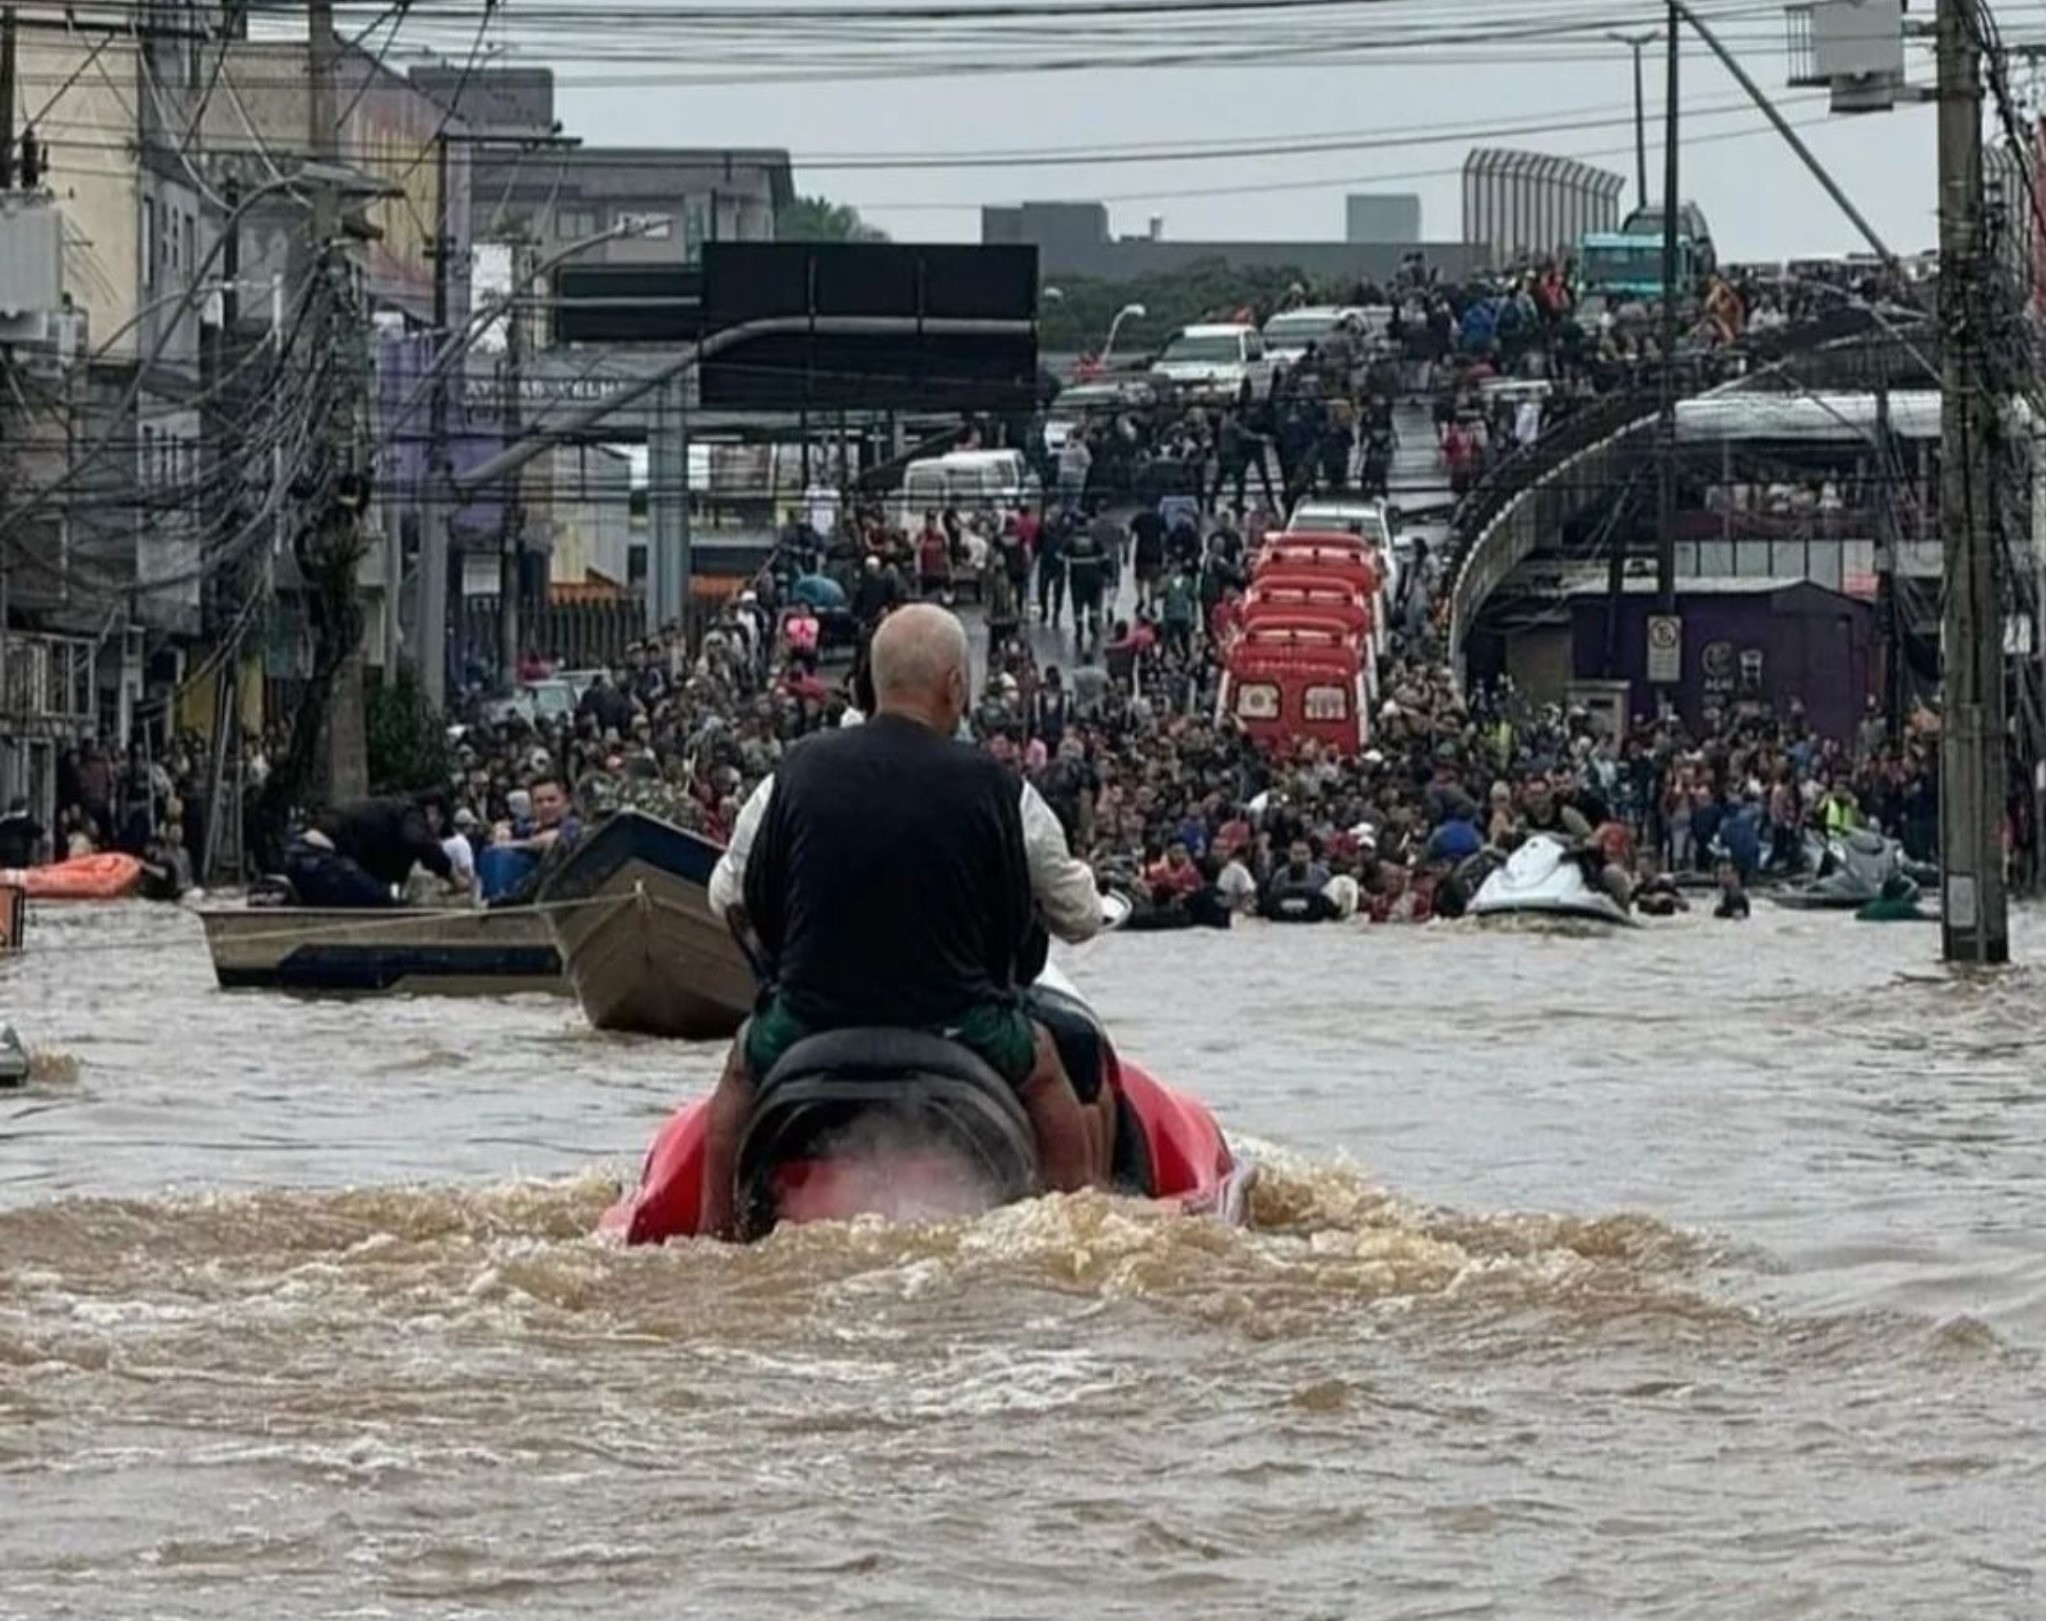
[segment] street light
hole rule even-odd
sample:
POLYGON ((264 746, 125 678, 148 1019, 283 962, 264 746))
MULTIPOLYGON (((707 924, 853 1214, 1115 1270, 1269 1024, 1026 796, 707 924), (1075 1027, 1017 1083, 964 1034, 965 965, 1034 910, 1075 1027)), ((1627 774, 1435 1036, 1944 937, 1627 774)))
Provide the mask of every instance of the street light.
POLYGON ((1148 312, 1143 304, 1131 303, 1122 307, 1116 314, 1111 322, 1100 358, 1101 363, 1104 367, 1111 356, 1119 329, 1125 319, 1133 316, 1140 320, 1146 318, 1148 312))
POLYGON ((1643 64, 1643 49, 1661 37, 1657 30, 1632 35, 1610 31, 1605 37, 1609 42, 1626 46, 1631 50, 1633 60, 1634 116, 1636 143, 1637 209, 1646 209, 1648 205, 1648 192, 1643 64))
POLYGON ((288 176, 281 176, 251 193, 247 201, 252 201, 268 190, 304 186, 331 190, 343 198, 364 200, 387 199, 405 195, 403 187, 376 178, 347 165, 311 160, 302 164, 288 176))

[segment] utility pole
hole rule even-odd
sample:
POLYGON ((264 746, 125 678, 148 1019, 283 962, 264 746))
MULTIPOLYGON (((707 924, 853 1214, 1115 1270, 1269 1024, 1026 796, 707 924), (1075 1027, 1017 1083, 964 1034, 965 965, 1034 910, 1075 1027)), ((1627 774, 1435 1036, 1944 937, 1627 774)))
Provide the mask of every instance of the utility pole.
MULTIPOLYGON (((1681 14, 1673 0, 1667 15, 1664 155, 1661 258, 1662 301, 1660 314, 1659 409, 1657 432, 1657 613, 1667 618, 1676 614, 1675 545, 1678 458, 1676 354, 1679 330, 1679 86, 1681 14)), ((1672 696, 1665 686, 1663 697, 1672 696)))
MULTIPOLYGON (((11 190, 15 183, 15 127, 17 14, 12 4, 0 9, 0 192, 11 190)), ((11 608, 9 559, 5 547, 0 545, 0 728, 7 726, 7 643, 11 608)), ((12 746, 0 751, 0 773, 7 777, 0 787, 11 801, 16 785, 12 778, 12 746)), ((0 492, 8 488, 5 444, 0 442, 0 492)), ((5 365, 5 356, 0 354, 0 367, 5 365)))
POLYGON ((1649 31, 1634 35, 1615 33, 1606 36, 1609 40, 1629 47, 1632 53, 1637 192, 1637 209, 1644 209, 1649 205, 1644 62, 1644 48, 1658 39, 1657 31, 1649 31))
POLYGON ((15 114, 17 71, 17 12, 12 4, 0 8, 0 191, 12 190, 16 179, 16 151, 15 114))
MULTIPOLYGON (((505 497, 499 567, 499 652, 500 680, 508 687, 516 683, 521 652, 521 596, 523 576, 525 509, 523 499, 524 469, 512 473, 505 497)), ((523 285, 530 246, 523 230, 510 244, 512 296, 507 303, 502 416, 504 442, 514 443, 524 431, 522 401, 525 320, 516 290, 523 285)))
POLYGON ((1936 18, 1940 270, 1938 312, 1942 338, 1942 395, 1940 525, 1943 554, 1943 710, 1940 781, 1943 957, 1950 962, 1998 964, 2008 961, 2008 898, 2002 839, 2006 762, 2004 625, 1988 463, 1989 439, 2000 402, 1988 396, 1984 359, 1982 93, 1980 49, 1970 27, 1968 0, 1939 0, 1936 18))
MULTIPOLYGON (((452 467, 448 439, 448 393, 445 369, 437 369, 430 383, 429 437, 418 533, 416 636, 418 674, 425 697, 435 709, 444 708, 446 697, 452 467)), ((433 300, 433 333, 436 346, 446 341, 450 320, 450 282, 453 254, 450 224, 450 153, 446 130, 436 138, 436 189, 433 300)))
MULTIPOLYGON (((348 601, 328 604, 324 612, 341 620, 344 644, 326 710, 328 799, 333 803, 363 796, 368 788, 364 679, 354 567, 359 558, 360 492, 344 501, 337 491, 360 478, 358 432, 366 368, 360 351, 364 342, 341 248, 340 196, 334 187, 321 185, 311 191, 313 274, 321 280, 320 298, 337 306, 336 333, 345 350, 341 399, 328 413, 325 429, 328 468, 337 485, 320 496, 321 509, 308 515, 317 543, 338 576, 345 569, 346 582, 312 582, 312 590, 347 590, 348 601)), ((308 151, 313 160, 333 165, 340 157, 336 83, 340 44, 334 32, 332 0, 308 0, 308 151)))
MULTIPOLYGON (((237 849, 241 843, 242 810, 239 790, 231 798, 226 791, 232 744, 234 760, 239 761, 239 675, 241 656, 238 644, 228 649, 215 676, 214 732, 210 743, 204 828, 198 879, 202 886, 213 884, 226 822, 231 815, 237 849)), ((236 348, 239 308, 241 197, 239 180, 230 174, 222 189, 228 212, 221 252, 223 280, 219 323, 215 331, 211 388, 219 388, 228 374, 236 348)), ((243 521, 239 503, 232 503, 223 528, 232 532, 243 521)), ((238 763, 235 772, 238 790, 240 775, 238 763)))
POLYGON ((1878 388, 1875 399, 1876 491, 1875 517, 1878 615, 1884 641, 1885 667, 1882 700, 1887 738, 1894 747, 1901 737, 1905 715, 1905 670, 1907 635, 1903 620, 1905 606, 1898 588, 1899 552, 1902 538, 1898 521, 1896 485, 1903 472, 1891 426, 1890 391, 1886 380, 1878 388))

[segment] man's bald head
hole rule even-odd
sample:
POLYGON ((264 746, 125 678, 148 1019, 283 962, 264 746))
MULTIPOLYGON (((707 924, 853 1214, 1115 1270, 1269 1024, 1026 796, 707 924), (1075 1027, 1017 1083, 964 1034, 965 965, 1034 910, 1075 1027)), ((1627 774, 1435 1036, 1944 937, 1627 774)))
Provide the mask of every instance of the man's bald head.
POLYGON ((956 615, 932 603, 909 604, 888 615, 875 630, 870 649, 869 660, 877 713, 903 715, 942 732, 952 732, 967 709, 970 684, 970 657, 966 631, 956 615))

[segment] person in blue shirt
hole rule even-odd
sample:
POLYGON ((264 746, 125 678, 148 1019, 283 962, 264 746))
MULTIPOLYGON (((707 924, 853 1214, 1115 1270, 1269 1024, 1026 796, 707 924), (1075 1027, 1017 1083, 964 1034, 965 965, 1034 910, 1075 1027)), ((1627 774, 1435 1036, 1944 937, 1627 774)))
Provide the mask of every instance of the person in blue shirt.
POLYGON ((1478 853, 1484 846, 1483 837, 1466 814, 1453 813, 1435 829, 1426 846, 1426 855, 1429 862, 1455 865, 1478 853))

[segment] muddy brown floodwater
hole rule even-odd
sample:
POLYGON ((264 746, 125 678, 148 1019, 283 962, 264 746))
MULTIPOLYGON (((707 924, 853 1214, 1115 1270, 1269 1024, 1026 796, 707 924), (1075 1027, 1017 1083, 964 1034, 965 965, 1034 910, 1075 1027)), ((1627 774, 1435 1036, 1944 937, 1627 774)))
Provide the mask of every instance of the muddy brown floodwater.
MULTIPOLYGON (((274 1621, 279 1617, 1258 1617, 2022 1617, 2046 1614, 2046 971, 1954 979, 1936 966, 1936 930, 1763 910, 1744 928, 1694 918, 1613 938, 1339 927, 1107 938, 1069 961, 1132 1052, 1209 1098, 1270 1166, 1247 1234, 1087 1196, 919 1230, 860 1225, 786 1232, 755 1248, 614 1252, 586 1235, 673 1098, 707 1083, 706 1054, 589 1034, 568 1002, 401 1000, 321 1004, 215 991, 192 918, 139 905, 38 913, 28 955, 5 968, 5 1010, 32 1044, 73 1057, 0 1102, 0 1616, 274 1621)), ((2046 926, 2022 915, 2018 957, 2046 957, 2046 926)))

